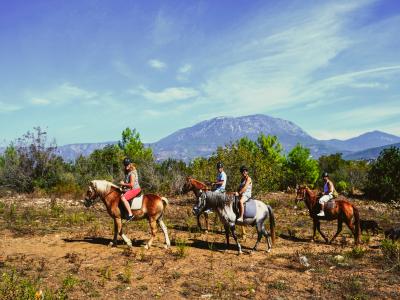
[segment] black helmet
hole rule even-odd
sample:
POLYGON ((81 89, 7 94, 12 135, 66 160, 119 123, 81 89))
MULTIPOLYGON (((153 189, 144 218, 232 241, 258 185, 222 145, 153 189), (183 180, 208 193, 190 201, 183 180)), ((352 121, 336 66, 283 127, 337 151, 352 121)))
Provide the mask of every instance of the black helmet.
POLYGON ((242 165, 240 168, 240 173, 243 173, 244 171, 248 171, 248 168, 246 166, 242 165))
POLYGON ((222 166, 224 165, 220 162, 219 161, 216 165, 217 169, 224 167, 222 166))
POLYGON ((325 171, 322 175, 322 177, 329 177, 328 173, 326 172, 325 171))
POLYGON ((131 159, 127 157, 125 159, 124 157, 123 163, 125 167, 132 163, 131 159))

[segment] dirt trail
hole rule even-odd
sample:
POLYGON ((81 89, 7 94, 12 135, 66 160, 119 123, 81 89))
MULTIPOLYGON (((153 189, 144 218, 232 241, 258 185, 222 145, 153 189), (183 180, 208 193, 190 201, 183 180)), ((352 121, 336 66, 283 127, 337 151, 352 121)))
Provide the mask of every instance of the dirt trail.
MULTIPOLYGON (((392 271, 384 272, 389 268, 384 265, 380 248, 381 235, 370 237, 369 243, 362 246, 363 252, 360 258, 352 257, 353 241, 347 228, 334 245, 327 245, 321 242, 311 243, 309 239, 311 232, 311 222, 303 210, 296 211, 284 204, 275 206, 278 237, 271 254, 267 254, 265 240, 260 244, 259 251, 252 254, 247 253, 255 242, 255 230, 247 229, 246 240, 241 239, 246 254, 238 256, 235 245, 224 251, 225 238, 218 224, 213 233, 196 232, 189 204, 184 203, 172 203, 166 217, 173 246, 168 250, 163 249, 163 236, 159 231, 154 247, 149 250, 143 249, 143 243, 149 238, 145 222, 130 223, 125 230, 135 246, 131 249, 121 243, 115 249, 107 246, 111 236, 111 221, 100 207, 95 219, 81 224, 56 228, 55 232, 44 235, 36 232, 29 234, 20 234, 13 228, 7 228, 4 215, 1 233, 0 252, 1 272, 13 269, 28 278, 40 278, 40 285, 43 289, 58 290, 66 278, 76 278, 75 283, 68 291, 69 299, 95 298, 100 299, 159 299, 300 299, 309 298, 380 299, 400 298, 400 274, 392 271), (299 255, 307 257, 310 267, 304 267, 300 262, 299 255), (337 262, 334 257, 339 254, 345 257, 343 262, 337 262)), ((337 225, 324 223, 321 227, 332 236, 337 225)), ((363 215, 379 214, 363 206, 363 215)), ((74 206, 73 211, 87 211, 83 208, 74 206)))

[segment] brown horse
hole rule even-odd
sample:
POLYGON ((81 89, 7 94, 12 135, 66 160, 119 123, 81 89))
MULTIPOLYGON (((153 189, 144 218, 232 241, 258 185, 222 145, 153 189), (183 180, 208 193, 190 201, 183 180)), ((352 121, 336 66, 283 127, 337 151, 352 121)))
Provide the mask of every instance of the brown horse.
MULTIPOLYGON (((131 247, 133 242, 122 232, 122 213, 120 203, 121 191, 119 187, 105 180, 94 180, 90 182, 85 198, 85 206, 89 207, 94 204, 96 199, 100 198, 106 206, 108 214, 114 219, 114 237, 109 246, 113 246, 117 244, 117 240, 118 234, 122 237, 126 244, 131 247)), ((151 236, 145 247, 146 249, 150 248, 157 232, 157 224, 159 225, 164 234, 166 246, 166 248, 170 247, 170 241, 168 235, 167 228, 162 220, 165 209, 168 203, 167 198, 152 194, 145 194, 143 198, 142 206, 140 210, 133 210, 134 220, 145 218, 148 220, 151 230, 151 236)))
MULTIPOLYGON (((207 191, 211 189, 204 183, 193 178, 189 176, 188 175, 182 189, 182 193, 185 194, 191 192, 193 192, 196 198, 196 204, 201 192, 202 191, 207 191)), ((206 230, 209 230, 209 222, 208 213, 203 213, 206 225, 206 230)), ((198 215, 197 218, 197 224, 201 231, 202 229, 200 221, 200 215, 198 215)))
POLYGON ((327 243, 332 243, 342 230, 342 224, 344 221, 351 231, 353 233, 356 246, 360 241, 360 218, 358 209, 351 203, 345 199, 335 199, 335 206, 332 208, 324 207, 325 216, 323 217, 316 216, 320 210, 320 205, 318 202, 317 195, 307 187, 302 186, 297 189, 296 204, 300 201, 304 201, 309 211, 310 216, 313 220, 313 234, 312 241, 314 241, 317 229, 318 231, 327 243), (320 220, 326 220, 330 221, 334 220, 338 220, 337 232, 329 242, 328 238, 321 232, 320 225, 320 220), (352 219, 354 216, 354 223, 352 223, 352 219))

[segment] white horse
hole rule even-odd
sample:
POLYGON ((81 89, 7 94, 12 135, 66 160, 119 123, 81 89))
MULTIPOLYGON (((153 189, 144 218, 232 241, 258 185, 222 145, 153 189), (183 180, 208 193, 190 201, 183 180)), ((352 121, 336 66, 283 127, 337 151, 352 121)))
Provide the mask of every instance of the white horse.
POLYGON ((229 248, 229 232, 231 231, 234 239, 237 244, 239 253, 240 255, 242 252, 241 246, 238 240, 235 231, 235 224, 256 226, 258 237, 255 245, 252 250, 257 250, 257 247, 262 237, 265 236, 267 243, 267 252, 270 252, 272 248, 272 244, 275 239, 275 218, 271 207, 261 201, 252 199, 250 201, 255 201, 256 212, 253 217, 248 217, 244 216, 243 222, 236 222, 238 212, 235 212, 234 205, 235 200, 233 195, 222 193, 206 191, 208 192, 201 192, 198 198, 198 203, 193 208, 194 215, 198 216, 205 210, 211 208, 216 211, 221 221, 224 225, 227 244, 229 248), (266 231, 264 223, 267 218, 269 217, 271 234, 266 231))

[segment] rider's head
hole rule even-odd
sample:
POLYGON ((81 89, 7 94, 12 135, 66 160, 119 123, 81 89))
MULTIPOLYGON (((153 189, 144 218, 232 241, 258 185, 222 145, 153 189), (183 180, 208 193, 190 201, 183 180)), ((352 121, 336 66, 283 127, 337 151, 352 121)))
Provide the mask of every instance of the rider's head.
POLYGON ((326 172, 325 171, 322 175, 322 177, 325 181, 326 180, 329 178, 329 174, 326 172))
POLYGON ((129 169, 128 168, 132 163, 131 159, 127 157, 125 159, 124 157, 123 164, 125 168, 125 169, 129 169))
POLYGON ((240 172, 243 176, 244 175, 248 173, 248 170, 246 166, 242 165, 240 168, 240 172))
POLYGON ((217 169, 219 170, 223 168, 223 164, 220 162, 219 161, 216 165, 217 169))

